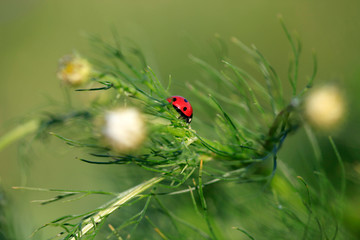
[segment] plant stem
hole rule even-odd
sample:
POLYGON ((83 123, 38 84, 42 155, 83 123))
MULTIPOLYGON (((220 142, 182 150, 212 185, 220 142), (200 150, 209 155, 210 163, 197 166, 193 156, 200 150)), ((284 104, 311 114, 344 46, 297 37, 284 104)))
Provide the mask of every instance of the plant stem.
POLYGON ((332 146, 338 161, 341 174, 340 182, 341 184, 340 194, 340 198, 341 204, 344 204, 344 200, 346 187, 346 176, 345 167, 341 156, 331 136, 328 136, 329 140, 332 146))
POLYGON ((16 128, 7 133, 1 137, 0 138, 0 151, 10 144, 32 132, 36 131, 39 127, 41 123, 41 121, 37 119, 34 119, 20 125, 16 128))
MULTIPOLYGON (((121 193, 114 199, 109 202, 109 206, 99 212, 93 216, 90 217, 83 222, 84 225, 81 230, 77 235, 77 237, 81 237, 91 230, 92 229, 100 222, 106 217, 116 210, 124 204, 132 199, 141 193, 150 188, 156 184, 164 180, 164 177, 155 177, 151 179, 132 188, 126 191, 121 193)), ((74 235, 70 240, 74 240, 77 239, 74 235)))

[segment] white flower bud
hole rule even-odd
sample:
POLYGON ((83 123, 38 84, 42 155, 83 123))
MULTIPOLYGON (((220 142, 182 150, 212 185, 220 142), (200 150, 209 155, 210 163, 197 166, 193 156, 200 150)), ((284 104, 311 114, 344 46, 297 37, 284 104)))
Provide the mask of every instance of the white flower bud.
POLYGON ((127 152, 139 148, 141 144, 145 139, 146 133, 144 120, 142 115, 137 109, 133 108, 123 108, 111 111, 110 111, 105 114, 105 122, 102 133, 106 141, 112 149, 118 152, 127 152))
POLYGON ((337 87, 328 85, 330 86, 324 86, 313 91, 307 98, 305 102, 305 114, 307 119, 309 123, 320 130, 329 130, 333 129, 339 125, 344 118, 345 110, 345 102, 343 96, 337 87))
POLYGON ((59 60, 59 64, 57 74, 58 78, 60 79, 66 84, 73 86, 78 86, 88 81, 91 71, 91 66, 89 62, 87 60, 76 55, 67 55, 65 56, 59 60))

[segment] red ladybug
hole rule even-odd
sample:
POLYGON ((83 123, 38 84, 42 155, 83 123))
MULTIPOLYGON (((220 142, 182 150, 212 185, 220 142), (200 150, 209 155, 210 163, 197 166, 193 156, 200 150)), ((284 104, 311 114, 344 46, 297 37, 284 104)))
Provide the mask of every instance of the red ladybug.
POLYGON ((167 98, 167 101, 172 104, 175 110, 179 113, 182 118, 184 118, 187 123, 190 123, 192 119, 193 115, 193 110, 191 105, 188 101, 188 100, 183 97, 179 96, 174 96, 167 98))

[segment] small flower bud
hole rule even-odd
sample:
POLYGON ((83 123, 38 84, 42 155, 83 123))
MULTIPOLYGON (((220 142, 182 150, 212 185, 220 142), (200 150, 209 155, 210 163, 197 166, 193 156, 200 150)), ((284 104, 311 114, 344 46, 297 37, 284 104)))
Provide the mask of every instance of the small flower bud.
POLYGON ((343 96, 338 88, 334 86, 325 86, 320 88, 313 91, 307 98, 305 102, 305 114, 308 121, 312 125, 320 130, 329 130, 333 129, 339 125, 344 118, 345 110, 345 102, 343 96))
POLYGON ((110 111, 105 114, 105 121, 104 126, 102 132, 105 139, 109 146, 115 151, 124 153, 129 151, 138 149, 142 143, 145 139, 146 135, 145 125, 143 117, 137 109, 133 108, 123 108, 111 111, 110 111))
POLYGON ((85 59, 77 55, 66 55, 59 60, 59 64, 57 74, 58 78, 60 79, 66 84, 73 86, 78 86, 88 81, 91 71, 91 66, 89 62, 85 59))

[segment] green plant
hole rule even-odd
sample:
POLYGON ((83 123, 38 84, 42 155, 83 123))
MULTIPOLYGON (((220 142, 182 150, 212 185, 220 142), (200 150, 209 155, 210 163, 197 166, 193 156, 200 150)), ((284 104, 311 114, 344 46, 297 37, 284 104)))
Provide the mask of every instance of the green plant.
MULTIPOLYGON (((69 107, 68 111, 29 121, 0 139, 0 149, 15 140, 34 131, 36 136, 41 136, 49 132, 69 145, 82 148, 90 155, 90 159, 83 157, 81 161, 91 164, 135 165, 149 172, 149 179, 121 193, 115 193, 103 191, 82 191, 17 187, 15 188, 41 191, 60 192, 54 197, 40 202, 46 204, 65 199, 78 199, 94 194, 111 195, 112 199, 97 208, 81 214, 66 215, 52 221, 39 228, 36 232, 46 227, 58 227, 62 231, 57 237, 64 239, 92 239, 99 235, 105 238, 104 223, 119 208, 142 205, 140 211, 125 219, 110 219, 108 238, 119 239, 135 234, 137 227, 146 220, 161 239, 185 239, 202 237, 206 239, 225 239, 229 236, 212 219, 208 199, 216 203, 216 196, 212 195, 211 188, 216 189, 220 195, 226 196, 229 186, 216 187, 216 183, 259 183, 258 187, 273 191, 264 193, 272 198, 273 208, 280 212, 278 221, 286 225, 265 231, 267 239, 291 239, 286 237, 291 230, 303 232, 303 239, 313 239, 320 236, 320 239, 335 239, 339 234, 337 222, 329 231, 323 227, 327 222, 326 192, 316 201, 312 200, 314 194, 303 177, 298 177, 300 184, 290 177, 292 173, 285 165, 280 165, 281 174, 275 175, 278 165, 278 153, 288 135, 294 132, 303 124, 300 108, 305 92, 312 86, 317 70, 316 58, 314 53, 314 69, 305 87, 299 90, 298 86, 299 58, 301 50, 301 42, 292 37, 281 20, 282 26, 291 45, 293 59, 290 63, 288 78, 292 94, 290 100, 284 97, 282 81, 270 63, 255 46, 249 47, 236 38, 232 38, 232 43, 239 47, 254 59, 264 80, 259 80, 226 58, 221 60, 222 65, 219 70, 200 58, 190 56, 191 60, 204 70, 207 82, 197 82, 188 85, 189 90, 202 101, 200 105, 215 115, 211 126, 207 128, 214 132, 205 136, 179 118, 177 113, 165 99, 170 96, 171 78, 170 76, 166 88, 147 63, 141 51, 137 48, 123 48, 115 35, 115 43, 111 44, 93 35, 90 40, 104 55, 92 61, 93 69, 87 78, 97 86, 75 90, 80 91, 100 92, 101 96, 92 101, 87 107, 82 109, 69 107), (119 105, 119 99, 127 104, 141 109, 145 116, 148 130, 147 137, 142 147, 134 151, 120 153, 111 149, 93 129, 99 129, 98 119, 102 118, 105 111, 119 105), (194 214, 200 215, 205 224, 194 225, 181 218, 164 203, 163 196, 180 197, 186 194, 190 195, 194 214), (53 133, 53 127, 72 124, 77 129, 85 126, 82 137, 63 135, 59 129, 53 133), (169 219, 168 223, 159 222, 156 213, 152 218, 148 216, 151 204, 155 204, 162 217, 169 219), (208 85, 215 84, 221 86, 221 90, 215 90, 208 85), (300 196, 294 200, 294 193, 300 196)), ((256 238, 241 227, 234 227, 250 239, 256 238)), ((332 188, 324 175, 321 179, 323 189, 332 188)), ((318 149, 313 135, 308 132, 316 153, 318 149)), ((197 119, 198 125, 205 124, 202 119, 197 119)), ((340 156, 331 139, 340 163, 340 156)), ((154 236, 148 232, 144 236, 154 236)), ((190 211, 185 206, 183 211, 190 211)), ((317 167, 321 174, 321 166, 317 167)), ((262 224, 257 225, 260 229, 262 224)))

